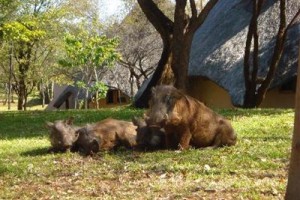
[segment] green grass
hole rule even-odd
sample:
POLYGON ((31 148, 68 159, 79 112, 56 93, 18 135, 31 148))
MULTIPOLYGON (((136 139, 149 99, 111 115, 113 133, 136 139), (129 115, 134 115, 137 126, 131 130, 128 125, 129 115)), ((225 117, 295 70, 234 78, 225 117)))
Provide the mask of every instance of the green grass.
POLYGON ((81 111, 51 111, 1 112, 0 118, 0 199, 202 199, 283 199, 287 178, 287 173, 294 116, 294 110, 257 109, 253 110, 220 110, 216 111, 230 119, 238 135, 238 142, 236 146, 216 149, 193 149, 181 152, 175 151, 135 152, 123 149, 112 152, 101 152, 93 157, 84 157, 76 153, 48 154, 47 150, 50 146, 48 139, 48 132, 45 126, 45 121, 52 121, 73 116, 76 124, 91 123, 109 117, 120 119, 129 120, 134 116, 141 116, 144 111, 123 107, 124 108, 81 111))

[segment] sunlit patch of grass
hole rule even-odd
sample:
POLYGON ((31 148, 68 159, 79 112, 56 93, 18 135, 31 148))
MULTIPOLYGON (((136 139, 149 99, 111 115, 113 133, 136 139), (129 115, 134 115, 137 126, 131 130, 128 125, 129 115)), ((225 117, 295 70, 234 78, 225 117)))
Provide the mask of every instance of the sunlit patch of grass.
POLYGON ((130 121, 133 116, 141 116, 144 111, 127 107, 93 110, 47 111, 5 112, 0 114, 0 199, 102 199, 196 199, 204 198, 211 199, 282 199, 285 190, 289 157, 294 114, 293 110, 264 109, 246 110, 218 110, 219 113, 224 115, 231 120, 238 137, 238 143, 234 146, 215 149, 192 149, 185 151, 171 151, 139 152, 123 149, 110 152, 100 152, 92 157, 84 157, 79 154, 70 152, 57 154, 53 154, 46 152, 50 145, 48 138, 48 131, 45 126, 45 122, 63 119, 73 116, 77 125, 92 123, 110 117, 130 121))

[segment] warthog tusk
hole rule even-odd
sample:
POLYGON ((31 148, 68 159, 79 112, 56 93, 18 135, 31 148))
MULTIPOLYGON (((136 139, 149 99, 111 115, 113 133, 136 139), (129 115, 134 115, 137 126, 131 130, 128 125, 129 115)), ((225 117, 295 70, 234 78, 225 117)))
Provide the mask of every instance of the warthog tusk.
POLYGON ((168 120, 169 118, 169 116, 166 112, 165 117, 165 119, 168 120))

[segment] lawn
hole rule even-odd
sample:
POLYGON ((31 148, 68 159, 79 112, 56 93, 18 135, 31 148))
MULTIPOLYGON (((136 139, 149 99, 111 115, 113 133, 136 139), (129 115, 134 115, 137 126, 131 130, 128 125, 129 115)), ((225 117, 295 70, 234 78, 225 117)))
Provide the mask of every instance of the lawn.
POLYGON ((144 111, 127 108, 119 108, 117 109, 108 109, 81 111, 51 111, 1 112, 0 120, 0 199, 227 199, 283 199, 287 180, 287 173, 294 116, 294 110, 261 109, 249 110, 236 109, 232 110, 220 110, 216 111, 230 119, 238 135, 238 142, 236 146, 216 149, 192 149, 180 152, 176 151, 138 152, 122 149, 112 152, 101 152, 92 157, 84 157, 76 153, 48 154, 47 150, 50 146, 45 122, 74 116, 76 124, 83 124, 97 121, 109 117, 120 119, 129 120, 134 116, 141 116, 144 111))

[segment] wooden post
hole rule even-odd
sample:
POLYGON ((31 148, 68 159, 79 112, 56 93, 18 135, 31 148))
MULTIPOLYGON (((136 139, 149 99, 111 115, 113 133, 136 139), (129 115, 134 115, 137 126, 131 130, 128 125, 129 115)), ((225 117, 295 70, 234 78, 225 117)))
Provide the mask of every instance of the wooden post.
POLYGON ((286 200, 294 200, 299 199, 300 189, 300 47, 299 49, 298 65, 297 80, 296 98, 295 105, 295 114, 294 129, 291 152, 290 165, 289 171, 287 188, 286 192, 285 197, 286 200))

